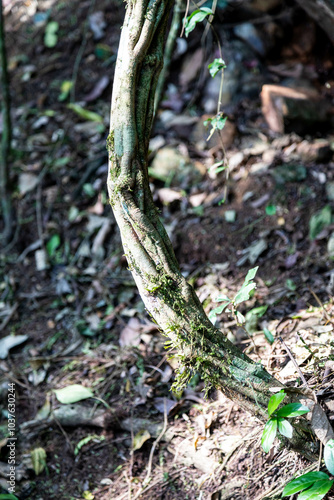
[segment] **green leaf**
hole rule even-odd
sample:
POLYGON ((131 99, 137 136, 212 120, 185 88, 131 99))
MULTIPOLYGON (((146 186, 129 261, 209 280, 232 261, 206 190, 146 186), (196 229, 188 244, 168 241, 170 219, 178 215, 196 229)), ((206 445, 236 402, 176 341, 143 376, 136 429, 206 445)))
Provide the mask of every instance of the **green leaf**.
POLYGON ((307 488, 317 481, 321 481, 328 480, 328 475, 324 473, 319 471, 310 472, 303 475, 293 480, 285 486, 283 491, 282 496, 290 496, 303 490, 307 488))
POLYGON ((297 288, 297 287, 293 280, 289 278, 288 278, 285 283, 286 287, 291 291, 295 291, 297 288))
POLYGON ((0 494, 0 500, 18 500, 18 499, 15 495, 11 494, 0 494))
POLYGON ((44 37, 44 45, 49 48, 54 48, 57 43, 58 40, 57 33, 59 26, 58 22, 52 21, 46 25, 44 37))
POLYGON ((291 163, 289 164, 284 164, 277 167, 272 170, 272 174, 277 184, 284 184, 287 182, 296 182, 304 180, 307 176, 307 172, 306 168, 302 165, 296 165, 291 163))
POLYGON ((249 270, 247 274, 245 279, 244 284, 247 284, 254 279, 259 267, 260 266, 256 266, 256 267, 249 270))
POLYGON ((31 458, 34 471, 36 475, 39 475, 45 469, 46 463, 46 453, 44 449, 42 448, 37 448, 31 451, 31 458))
POLYGON ((113 55, 113 51, 111 47, 105 44, 99 43, 101 44, 97 44, 95 48, 95 54, 97 58, 102 60, 106 60, 112 56, 113 55))
POLYGON ((228 305, 229 303, 227 302, 211 310, 208 316, 211 322, 215 323, 217 315, 222 313, 228 305))
POLYGON ((58 158, 54 160, 52 160, 52 167, 57 168, 65 166, 72 160, 72 157, 70 156, 63 156, 65 157, 58 158))
POLYGON ((202 8, 196 10, 186 19, 185 26, 185 36, 188 37, 189 33, 193 31, 195 28, 197 23, 202 22, 207 16, 212 15, 214 14, 212 10, 209 8, 202 7, 202 8))
POLYGON ((236 313, 236 317, 238 324, 244 324, 246 320, 246 319, 238 310, 236 313))
POLYGON ((299 403, 291 403, 281 408, 276 414, 280 417, 286 417, 290 418, 302 415, 309 412, 311 410, 310 409, 303 405, 299 403))
POLYGON ((331 208, 328 204, 320 211, 313 215, 312 216, 309 223, 309 235, 311 240, 314 240, 323 229, 327 226, 331 224, 331 208))
POLYGON ((263 332, 267 340, 270 344, 274 344, 273 343, 275 339, 271 332, 270 331, 270 330, 265 327, 263 328, 263 332))
POLYGON ((284 391, 282 389, 281 391, 277 393, 272 396, 271 397, 268 404, 268 412, 269 416, 275 411, 281 402, 282 402, 286 395, 284 391))
POLYGON ((72 110, 73 111, 79 116, 84 119, 88 121, 92 121, 96 122, 103 123, 103 118, 98 114, 94 112, 87 110, 81 106, 77 104, 73 103, 68 103, 67 108, 72 110))
POLYGON ((235 296, 233 300, 235 306, 236 305, 237 305, 244 301, 248 300, 250 297, 250 292, 254 289, 256 288, 256 283, 250 283, 245 286, 243 285, 241 289, 239 291, 235 296))
POLYGON ((324 451, 324 460, 327 468, 329 472, 333 475, 334 475, 334 439, 330 439, 325 446, 324 451))
POLYGON ((221 295, 223 296, 218 296, 215 300, 215 302, 231 302, 231 300, 225 295, 221 295))
POLYGON ((68 97, 73 85, 73 81, 69 80, 66 80, 62 82, 61 87, 60 86, 61 91, 60 95, 58 97, 58 101, 63 101, 67 99, 67 97, 68 97))
POLYGON ((208 67, 211 77, 214 78, 218 72, 225 68, 226 68, 226 66, 224 60, 221 58, 215 58, 213 62, 208 65, 208 67))
POLYGON ((272 216, 276 214, 276 206, 274 205, 267 205, 265 209, 266 214, 270 216, 272 216))
POLYGON ((56 251, 59 247, 61 242, 60 237, 58 234, 54 234, 47 243, 46 246, 47 251, 50 257, 53 257, 56 251))
POLYGON ((278 431, 284 436, 290 439, 292 438, 293 430, 293 428, 290 423, 286 420, 282 418, 278 418, 278 431))
POLYGON ((94 396, 93 392, 88 388, 78 384, 74 384, 66 387, 62 389, 54 390, 54 391, 59 402, 63 404, 70 404, 89 398, 94 396))
POLYGON ((332 484, 333 484, 334 480, 325 479, 327 480, 322 480, 315 482, 311 488, 305 491, 298 496, 297 500, 321 500, 331 488, 332 484))
MULTIPOLYGON (((225 159, 222 160, 218 162, 217 162, 210 167, 209 170, 212 171, 217 174, 218 173, 222 171, 226 170, 227 166, 227 164, 225 164, 225 159)), ((205 125, 207 122, 206 120, 203 124, 205 125)))
POLYGON ((83 190, 86 195, 90 197, 94 197, 95 195, 95 190, 92 184, 89 183, 85 183, 83 186, 83 190))
MULTIPOLYGON (((211 118, 209 118, 203 122, 204 126, 211 124, 211 130, 209 135, 206 141, 210 140, 210 139, 215 131, 216 130, 222 130, 224 127, 227 119, 228 118, 223 116, 223 113, 219 112, 215 117, 211 118)), ((226 166, 225 165, 219 169, 217 167, 216 172, 220 171, 225 170, 226 166)))
POLYGON ((105 440, 105 436, 101 435, 101 437, 95 434, 93 435, 89 435, 79 441, 75 448, 74 453, 75 456, 78 455, 81 448, 93 440, 96 441, 101 441, 105 440))
POLYGON ((250 293, 255 287, 256 289, 256 283, 252 282, 255 276, 258 269, 258 265, 257 267, 250 269, 247 274, 243 284, 239 291, 238 292, 233 299, 234 305, 237 305, 242 302, 249 299, 250 295, 250 293))
POLYGON ((264 428, 264 430, 262 436, 261 443, 263 450, 267 453, 268 453, 271 447, 276 436, 277 430, 277 420, 276 418, 273 418, 269 419, 264 428))

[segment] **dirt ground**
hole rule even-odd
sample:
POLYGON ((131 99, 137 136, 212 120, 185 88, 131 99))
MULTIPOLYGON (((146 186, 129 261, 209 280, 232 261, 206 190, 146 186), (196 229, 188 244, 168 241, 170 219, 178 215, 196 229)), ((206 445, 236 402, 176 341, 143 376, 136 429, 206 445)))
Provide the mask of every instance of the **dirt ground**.
MULTIPOLYGON (((146 313, 130 274, 106 193, 107 157, 105 143, 108 127, 113 74, 125 6, 121 1, 9 1, 4 1, 12 105, 13 139, 11 177, 17 222, 12 243, 0 253, 0 340, 12 335, 22 336, 19 344, 0 354, 0 399, 2 419, 0 429, 0 487, 7 492, 8 383, 15 383, 16 409, 16 496, 21 500, 211 499, 258 500, 275 494, 292 476, 311 466, 307 460, 282 445, 278 438, 268 455, 261 450, 262 424, 216 391, 205 400, 203 383, 196 373, 182 395, 170 391, 177 362, 165 349, 165 338, 146 313), (76 383, 92 390, 94 397, 66 405, 60 403, 54 391, 76 383)), ((156 118, 150 149, 150 175, 152 191, 183 271, 209 314, 219 293, 234 297, 249 269, 258 266, 256 294, 239 309, 246 317, 246 331, 225 313, 217 318, 223 333, 280 380, 294 388, 301 384, 300 375, 286 349, 287 345, 311 389, 315 391, 332 424, 334 420, 334 342, 333 338, 334 244, 334 138, 333 127, 334 49, 324 32, 291 1, 220 3, 215 24, 227 62, 225 79, 227 123, 222 133, 229 169, 216 172, 225 160, 218 134, 207 141, 208 131, 202 122, 216 112, 210 110, 210 98, 216 94, 206 65, 218 54, 215 39, 210 33, 203 42, 201 26, 178 43, 165 95, 156 118), (271 129, 259 95, 264 84, 309 89, 316 104, 305 119, 304 105, 274 98, 274 114, 284 119, 284 129, 277 133, 271 129), (256 28, 255 44, 238 31, 237 27, 250 20, 256 28)))

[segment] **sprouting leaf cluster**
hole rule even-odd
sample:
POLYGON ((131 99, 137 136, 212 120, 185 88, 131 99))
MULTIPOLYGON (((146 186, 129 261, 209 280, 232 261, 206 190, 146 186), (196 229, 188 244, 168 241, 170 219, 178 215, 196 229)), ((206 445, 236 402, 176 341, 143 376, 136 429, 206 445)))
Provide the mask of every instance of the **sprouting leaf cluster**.
POLYGON ((185 36, 188 37, 189 33, 193 31, 198 23, 201 22, 207 17, 214 14, 211 8, 203 7, 199 9, 197 9, 189 16, 187 18, 184 25, 185 29, 185 36))
POLYGON ((250 298, 250 294, 256 287, 256 283, 253 281, 258 269, 258 265, 257 267, 250 269, 247 274, 243 284, 239 290, 236 294, 233 299, 228 298, 225 294, 216 298, 216 302, 222 302, 222 305, 215 308, 209 313, 209 318, 214 324, 218 315, 225 311, 234 314, 239 325, 245 322, 244 316, 236 309, 239 304, 249 299, 250 298))
POLYGON ((268 413, 269 419, 264 428, 261 443, 262 447, 265 452, 269 452, 278 430, 279 433, 290 439, 292 438, 293 428, 286 418, 293 418, 309 412, 311 410, 300 403, 291 403, 282 407, 277 412, 276 410, 285 397, 286 393, 282 390, 274 395, 270 398, 268 405, 268 413))
POLYGON ((211 128, 210 133, 207 139, 209 141, 213 134, 216 130, 222 130, 226 123, 227 119, 228 118, 223 116, 223 112, 219 112, 217 115, 204 121, 204 126, 212 125, 211 126, 211 128))
MULTIPOLYGON (((285 486, 282 496, 284 497, 293 495, 296 493, 302 492, 298 495, 297 500, 321 500, 332 487, 334 480, 330 480, 328 475, 321 471, 315 471, 313 472, 309 472, 293 480, 285 486)), ((326 444, 324 450, 324 461, 329 472, 334 476, 334 439, 330 439, 326 444)))

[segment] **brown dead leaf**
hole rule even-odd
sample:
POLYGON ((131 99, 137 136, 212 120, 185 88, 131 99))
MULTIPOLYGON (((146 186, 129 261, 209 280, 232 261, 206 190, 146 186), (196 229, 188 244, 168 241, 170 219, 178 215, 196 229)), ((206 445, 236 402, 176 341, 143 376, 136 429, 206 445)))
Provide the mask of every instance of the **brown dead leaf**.
POLYGON ((311 425, 314 432, 320 441, 325 445, 330 439, 334 439, 334 432, 330 424, 324 411, 319 404, 315 404, 313 409, 311 421, 311 425))
POLYGON ((87 94, 85 98, 84 97, 85 102, 91 102, 95 100, 102 95, 103 92, 109 84, 110 80, 108 76, 105 75, 97 81, 92 90, 87 94))
POLYGON ((139 320, 135 316, 129 320, 127 325, 121 332, 119 340, 119 343, 121 347, 131 346, 135 346, 139 345, 140 341, 140 336, 142 332, 142 325, 139 320))
POLYGON ((194 53, 186 57, 183 65, 181 70, 180 79, 180 83, 182 87, 186 87, 191 81, 195 79, 202 66, 203 62, 203 48, 198 48, 194 53))
POLYGON ((169 204, 175 201, 182 199, 182 195, 180 192, 170 188, 165 187, 167 188, 162 188, 158 190, 158 196, 161 202, 166 203, 164 204, 169 204))

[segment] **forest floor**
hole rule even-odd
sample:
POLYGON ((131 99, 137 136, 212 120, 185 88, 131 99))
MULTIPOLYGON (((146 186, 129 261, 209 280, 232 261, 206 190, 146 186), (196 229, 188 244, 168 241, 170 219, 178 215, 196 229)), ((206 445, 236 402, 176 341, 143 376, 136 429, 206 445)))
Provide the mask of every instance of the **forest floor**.
MULTIPOLYGON (((308 466, 307 460, 276 442, 268 455, 261 450, 262 425, 217 391, 205 399, 203 383, 196 373, 183 394, 170 392, 177 361, 165 348, 166 339, 146 313, 126 263, 118 230, 106 196, 107 157, 105 144, 109 122, 111 87, 125 4, 115 1, 17 2, 8 0, 5 5, 13 122, 13 154, 11 169, 17 224, 12 244, 0 255, 0 403, 3 411, 0 429, 0 486, 7 492, 7 418, 8 382, 16 385, 16 496, 21 500, 77 499, 96 500, 146 499, 261 500, 308 466), (60 404, 54 391, 77 383, 92 390, 94 397, 68 405, 60 404)), ((183 271, 209 314, 219 293, 234 297, 249 269, 258 266, 256 294, 239 309, 246 317, 245 330, 226 314, 218 316, 218 326, 224 334, 284 383, 294 388, 302 384, 301 372, 317 396, 332 423, 334 419, 334 314, 334 221, 334 134, 332 130, 334 74, 333 47, 322 32, 293 2, 271 1, 262 11, 238 6, 219 9, 216 27, 227 63, 223 99, 228 120, 221 134, 230 168, 219 172, 224 156, 217 133, 207 142, 208 132, 202 121, 215 114, 217 92, 206 66, 217 56, 212 34, 201 44, 201 28, 178 43, 166 96, 162 102, 152 134, 150 158, 151 188, 183 271), (291 109, 283 99, 274 101, 274 116, 284 120, 281 132, 270 131, 259 95, 264 84, 309 88, 316 105, 309 116, 303 115, 304 101, 291 109), (249 37, 238 31, 241 20, 264 19, 256 23, 255 50, 249 37), (327 105, 330 111, 320 115, 327 105)))

